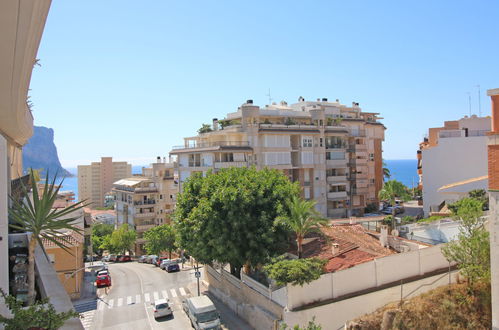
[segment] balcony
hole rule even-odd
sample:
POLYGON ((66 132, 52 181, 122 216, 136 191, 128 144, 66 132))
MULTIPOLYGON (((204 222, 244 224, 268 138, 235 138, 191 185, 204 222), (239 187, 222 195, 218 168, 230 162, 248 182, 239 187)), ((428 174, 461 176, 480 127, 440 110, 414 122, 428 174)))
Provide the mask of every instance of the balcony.
POLYGON ((360 137, 365 137, 366 135, 366 131, 364 130, 353 130, 350 132, 351 136, 360 137))
POLYGON ((347 180, 347 179, 346 175, 338 175, 336 176, 327 176, 327 182, 329 183, 342 182, 346 182, 347 180))
POLYGON ((327 197, 329 200, 334 199, 338 199, 342 200, 347 199, 347 192, 345 191, 341 191, 339 192, 329 192, 327 195, 327 197))
POLYGON ((159 190, 155 187, 145 187, 141 188, 135 188, 134 192, 137 193, 157 193, 158 191, 159 190))
POLYGON ((148 200, 144 201, 134 201, 133 205, 135 206, 144 207, 149 207, 156 204, 155 200, 148 200))
POLYGON ((191 145, 175 146, 171 149, 178 151, 180 150, 207 149, 211 149, 216 148, 214 149, 229 148, 250 148, 248 141, 215 141, 213 142, 204 142, 196 143, 191 145))
POLYGON ((136 231, 140 232, 144 232, 155 227, 155 224, 148 224, 144 225, 137 225, 136 227, 136 231))
POLYGON ((326 163, 328 167, 347 167, 347 160, 345 159, 340 159, 338 160, 327 160, 326 163))
POLYGON ((368 194, 368 188, 366 187, 358 187, 356 188, 352 188, 351 191, 352 195, 361 195, 368 194))
POLYGON ((136 218, 140 218, 141 219, 145 218, 154 217, 156 214, 153 212, 147 212, 143 213, 137 213, 133 216, 136 218))
POLYGON ((249 164, 245 161, 235 161, 231 162, 216 162, 214 163, 214 167, 217 169, 235 167, 247 167, 248 165, 249 164))

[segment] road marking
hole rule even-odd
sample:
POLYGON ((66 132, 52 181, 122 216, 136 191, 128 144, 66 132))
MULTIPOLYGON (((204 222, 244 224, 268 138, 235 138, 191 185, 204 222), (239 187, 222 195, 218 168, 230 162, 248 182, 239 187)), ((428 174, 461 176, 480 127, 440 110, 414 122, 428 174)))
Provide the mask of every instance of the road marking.
POLYGON ((118 307, 122 306, 123 300, 123 298, 118 298, 117 304, 117 308, 118 307))
POLYGON ((164 299, 168 299, 168 295, 166 290, 162 290, 162 295, 164 299))
POLYGON ((154 292, 153 295, 155 301, 159 300, 159 296, 158 292, 154 292))
POLYGON ((108 308, 112 308, 114 304, 114 300, 112 298, 109 302, 108 300, 108 308))
POLYGON ((180 289, 179 287, 179 291, 182 296, 185 296, 186 294, 186 292, 182 286, 180 289))
POLYGON ((141 295, 137 294, 136 297, 136 299, 135 303, 138 304, 141 302, 141 295))
POLYGON ((170 291, 173 298, 177 297, 177 294, 175 290, 173 289, 170 290, 170 291))
POLYGON ((150 295, 149 293, 145 293, 144 295, 144 299, 145 303, 149 302, 150 300, 150 295))
POLYGON ((132 296, 128 296, 127 299, 127 305, 133 304, 132 303, 132 296))

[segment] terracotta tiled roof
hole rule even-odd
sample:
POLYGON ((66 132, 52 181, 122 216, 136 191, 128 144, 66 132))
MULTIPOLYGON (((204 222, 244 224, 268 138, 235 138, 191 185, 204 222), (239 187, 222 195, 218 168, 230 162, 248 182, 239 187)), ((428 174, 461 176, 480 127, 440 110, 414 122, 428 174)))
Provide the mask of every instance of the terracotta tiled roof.
POLYGON ((318 237, 307 239, 303 247, 303 257, 317 257, 329 260, 325 267, 327 272, 332 272, 352 267, 352 266, 369 261, 377 257, 380 257, 396 253, 391 250, 381 246, 379 240, 367 233, 361 225, 355 224, 344 224, 323 228, 322 231, 326 237, 318 237), (339 252, 333 255, 332 246, 336 242, 339 246, 339 252))

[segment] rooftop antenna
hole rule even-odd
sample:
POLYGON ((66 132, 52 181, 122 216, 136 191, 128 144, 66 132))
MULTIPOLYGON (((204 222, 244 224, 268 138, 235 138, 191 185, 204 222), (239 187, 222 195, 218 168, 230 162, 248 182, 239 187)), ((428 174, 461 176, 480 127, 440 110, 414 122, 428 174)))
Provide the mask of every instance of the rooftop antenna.
POLYGON ((269 87, 268 92, 269 93, 265 95, 268 96, 269 101, 269 105, 272 105, 272 101, 273 99, 271 97, 271 91, 269 87))
POLYGON ((469 92, 467 92, 468 96, 469 106, 469 115, 471 118, 472 113, 471 108, 471 93, 469 92))
POLYGON ((480 86, 479 84, 475 86, 478 88, 478 101, 479 113, 479 117, 481 117, 481 107, 480 92, 480 86))

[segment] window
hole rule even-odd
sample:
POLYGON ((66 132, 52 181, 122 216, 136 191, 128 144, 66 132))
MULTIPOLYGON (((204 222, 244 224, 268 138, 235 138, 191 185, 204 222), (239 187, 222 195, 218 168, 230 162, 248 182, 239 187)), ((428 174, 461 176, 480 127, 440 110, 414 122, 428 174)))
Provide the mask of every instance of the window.
POLYGON ((345 152, 337 151, 332 151, 330 152, 326 152, 326 160, 344 160, 345 158, 345 152))
POLYGON ((320 147, 323 147, 323 138, 320 138, 320 147))
POLYGON ((312 137, 303 137, 302 140, 302 147, 312 147, 313 143, 313 141, 312 137))
POLYGON ((370 153, 369 156, 370 161, 374 161, 374 153, 370 153))

